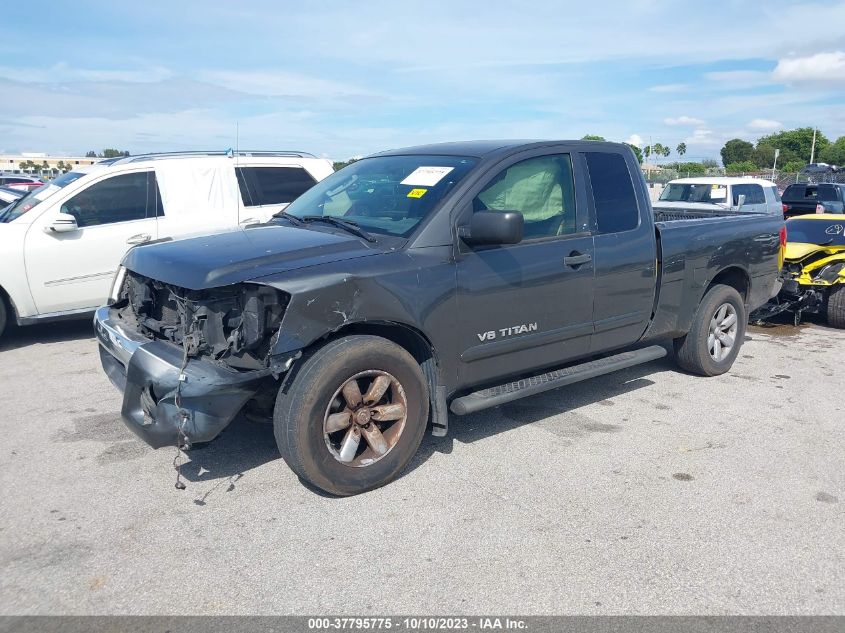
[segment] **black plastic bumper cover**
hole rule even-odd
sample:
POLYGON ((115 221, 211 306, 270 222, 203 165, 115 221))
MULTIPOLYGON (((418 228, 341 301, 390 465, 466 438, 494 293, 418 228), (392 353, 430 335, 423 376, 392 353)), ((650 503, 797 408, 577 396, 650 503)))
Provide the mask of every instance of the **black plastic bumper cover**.
MULTIPOLYGON (((182 350, 173 344, 157 341, 143 342, 111 320, 107 307, 95 314, 95 327, 100 345, 101 359, 104 370, 114 385, 123 392, 122 417, 128 428, 154 448, 178 445, 182 440, 180 430, 181 416, 175 400, 182 362, 182 350)), ((236 372, 203 360, 191 359, 185 367, 181 393, 181 406, 189 414, 182 430, 190 443, 206 442, 215 438, 231 421, 244 405, 256 392, 270 371, 236 372)))

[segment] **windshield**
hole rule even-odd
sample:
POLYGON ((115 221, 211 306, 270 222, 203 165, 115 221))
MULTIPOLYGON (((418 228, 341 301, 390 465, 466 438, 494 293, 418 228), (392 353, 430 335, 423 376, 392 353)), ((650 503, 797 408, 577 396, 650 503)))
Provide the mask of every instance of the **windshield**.
POLYGON ((0 212, 0 222, 11 222, 30 210, 38 204, 69 184, 75 181, 85 174, 81 172, 69 172, 60 176, 39 188, 30 192, 0 212))
POLYGON ((699 183, 669 183, 662 192, 659 199, 661 201, 701 203, 726 203, 727 199, 727 186, 723 185, 699 183))
POLYGON ((845 246, 845 215, 842 221, 836 220, 831 221, 791 219, 787 222, 787 234, 789 243, 804 243, 822 245, 832 245, 845 246))
POLYGON ((329 216, 355 223, 367 232, 407 238, 418 225, 444 197, 478 162, 477 158, 448 156, 414 155, 410 156, 387 156, 364 159, 351 164, 320 182, 300 196, 285 209, 285 213, 302 218, 313 216, 329 216))

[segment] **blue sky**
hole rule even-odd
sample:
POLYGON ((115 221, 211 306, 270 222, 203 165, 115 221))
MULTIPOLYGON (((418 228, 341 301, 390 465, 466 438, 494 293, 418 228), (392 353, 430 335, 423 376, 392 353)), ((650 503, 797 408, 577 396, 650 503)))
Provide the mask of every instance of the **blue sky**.
POLYGON ((605 1, 596 3, 431 1, 410 3, 365 0, 358 2, 218 2, 214 0, 128 3, 77 0, 50 2, 44 10, 18 3, 5 8, 0 27, 0 152, 39 151, 55 154, 115 147, 133 152, 234 147, 237 128, 240 147, 254 149, 302 149, 336 160, 417 143, 480 138, 578 138, 589 133, 640 143, 687 144, 687 159, 716 157, 725 140, 736 137, 750 140, 779 129, 816 125, 832 139, 845 134, 845 2, 661 2, 654 0, 605 1))

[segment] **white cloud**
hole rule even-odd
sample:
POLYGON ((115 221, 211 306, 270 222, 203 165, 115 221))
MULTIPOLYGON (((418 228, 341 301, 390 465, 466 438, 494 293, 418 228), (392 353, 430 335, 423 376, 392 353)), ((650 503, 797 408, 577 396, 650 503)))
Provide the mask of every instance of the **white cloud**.
POLYGON ((671 126, 702 126, 705 122, 702 120, 697 118, 686 116, 681 116, 674 118, 664 118, 664 124, 671 126))
POLYGON ((656 85, 651 87, 648 90, 652 92, 663 93, 673 93, 684 92, 689 89, 689 85, 682 83, 675 83, 671 84, 656 85))
POLYGON ((734 70, 732 71, 718 71, 708 72, 704 74, 705 79, 716 84, 719 87, 725 89, 747 89, 772 84, 772 78, 771 73, 762 71, 744 70, 734 70))
POLYGON ((626 142, 637 147, 642 147, 644 143, 644 139, 640 135, 635 133, 628 138, 626 142))
POLYGON ((780 129, 784 127, 782 123, 778 121, 774 120, 758 118, 752 120, 748 125, 749 128, 757 130, 769 130, 780 129))
POLYGON ((778 64, 773 72, 773 76, 776 80, 786 83, 841 83, 845 82, 845 52, 840 51, 822 53, 801 57, 793 57, 779 60, 778 64))

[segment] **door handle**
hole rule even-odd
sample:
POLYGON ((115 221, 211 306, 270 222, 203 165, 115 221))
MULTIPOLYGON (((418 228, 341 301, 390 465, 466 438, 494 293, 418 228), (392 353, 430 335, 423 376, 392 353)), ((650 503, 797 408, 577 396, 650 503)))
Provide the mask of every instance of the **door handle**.
POLYGON ((152 239, 151 235, 147 234, 136 234, 136 235, 129 237, 126 241, 127 244, 134 245, 145 243, 152 239))
POLYGON ((565 266, 569 266, 575 268, 583 264, 588 263, 592 260, 591 254, 587 253, 583 254, 577 251, 573 251, 570 255, 564 258, 563 262, 565 266))

